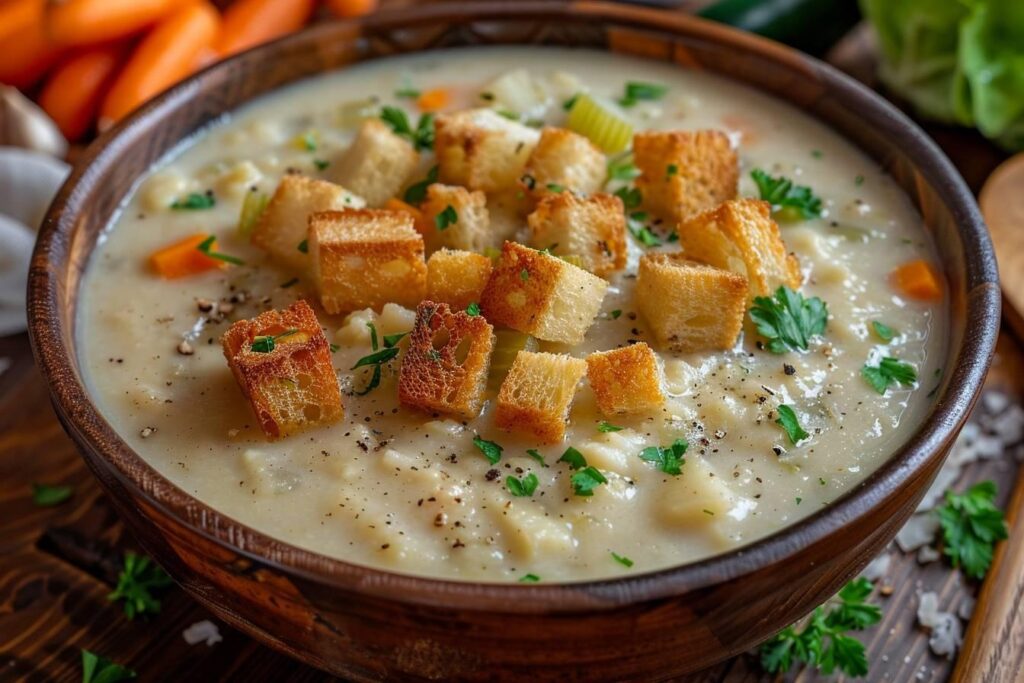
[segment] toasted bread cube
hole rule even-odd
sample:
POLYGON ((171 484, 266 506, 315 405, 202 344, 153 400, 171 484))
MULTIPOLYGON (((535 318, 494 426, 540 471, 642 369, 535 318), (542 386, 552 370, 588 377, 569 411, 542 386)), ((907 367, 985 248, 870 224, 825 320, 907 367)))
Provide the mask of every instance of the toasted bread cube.
POLYGON ((420 157, 410 142, 394 133, 387 125, 376 117, 364 121, 352 143, 338 161, 333 177, 339 183, 364 198, 370 207, 381 207, 391 198, 398 194, 417 166, 420 157))
POLYGON ((527 160, 521 182, 536 197, 565 190, 588 194, 598 192, 603 185, 607 174, 607 161, 603 152, 586 137, 566 129, 547 127, 541 131, 540 139, 527 160))
POLYGON ((497 241, 492 239, 489 228, 489 218, 486 195, 480 191, 470 191, 463 187, 434 183, 427 188, 426 197, 420 208, 422 218, 418 227, 423 236, 429 253, 443 247, 482 252, 487 246, 497 246, 497 241))
POLYGON ((449 304, 454 309, 463 310, 472 302, 479 302, 493 268, 493 261, 486 256, 471 252, 442 249, 433 253, 427 261, 427 273, 426 300, 449 304))
POLYGON ((665 399, 661 386, 660 373, 655 353, 646 343, 640 342, 618 349, 590 354, 587 358, 587 376, 599 409, 603 414, 610 415, 650 410, 661 406, 665 399))
POLYGON ((598 313, 608 286, 606 281, 555 256, 512 242, 505 242, 500 257, 481 296, 481 309, 488 320, 534 336, 542 340, 572 344, 581 342, 598 313))
POLYGON ((687 259, 682 253, 653 253, 644 255, 640 261, 634 300, 659 344, 668 350, 685 353, 709 350, 724 350, 732 347, 740 331, 747 304, 747 281, 742 275, 687 259))
POLYGON ((413 226, 414 218, 406 212, 373 209, 360 209, 338 212, 322 212, 311 215, 309 231, 309 251, 313 266, 313 271, 324 309, 333 314, 368 308, 379 310, 385 304, 391 302, 412 308, 423 299, 426 283, 426 270, 423 239, 413 226))
POLYGON ((312 309, 305 301, 299 300, 283 311, 269 310, 252 319, 236 321, 220 339, 224 355, 243 393, 248 397, 262 429, 269 439, 281 438, 307 428, 337 422, 344 416, 340 390, 332 364, 329 344, 312 309), (266 341, 267 336, 273 338, 272 344, 266 341))
POLYGON ((504 117, 491 109, 481 108, 438 115, 435 121, 435 147, 439 168, 439 179, 445 183, 465 186, 472 190, 494 192, 514 187, 523 173, 524 166, 539 138, 538 131, 504 117))
POLYGON ((304 268, 308 263, 308 256, 300 250, 300 245, 307 239, 308 219, 312 213, 350 208, 361 208, 366 205, 363 199, 336 184, 295 174, 290 174, 283 177, 253 230, 251 237, 252 243, 266 251, 282 263, 294 268, 304 268))
POLYGON ((621 198, 607 194, 596 194, 589 197, 580 197, 570 192, 545 195, 538 203, 536 210, 528 216, 531 246, 541 249, 547 249, 557 255, 578 255, 585 269, 601 277, 607 277, 626 265, 627 249, 625 216, 621 198))
POLYGON ((782 284, 797 289, 803 280, 796 256, 787 253, 778 225, 771 217, 771 208, 768 202, 752 199, 726 201, 715 209, 700 214, 680 225, 678 232, 683 250, 690 257, 717 267, 733 271, 748 278, 750 297, 770 295, 782 284))
POLYGON ((536 438, 543 443, 556 443, 563 440, 570 407, 580 381, 586 373, 587 367, 586 361, 566 355, 520 351, 501 386, 494 417, 496 425, 503 429, 524 432, 536 438))
POLYGON ((399 399, 402 404, 432 413, 439 413, 471 420, 479 414, 487 381, 494 340, 493 327, 481 316, 471 316, 462 310, 454 311, 446 304, 426 300, 417 307, 416 322, 410 336, 409 345, 403 356, 399 381, 399 399))
POLYGON ((657 215, 673 221, 680 221, 702 211, 713 208, 722 202, 736 197, 738 188, 738 158, 725 133, 713 130, 695 131, 652 131, 637 133, 634 137, 633 151, 635 164, 642 172, 635 182, 642 195, 645 208, 657 215))

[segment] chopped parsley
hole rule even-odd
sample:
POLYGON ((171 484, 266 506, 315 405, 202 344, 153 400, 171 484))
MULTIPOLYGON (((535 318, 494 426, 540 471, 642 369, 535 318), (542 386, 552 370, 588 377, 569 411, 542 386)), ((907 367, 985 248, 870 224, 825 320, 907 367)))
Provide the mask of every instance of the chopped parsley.
POLYGON ((889 387, 895 384, 900 385, 913 385, 917 380, 917 372, 913 365, 888 356, 881 359, 877 366, 864 365, 861 370, 862 377, 880 394, 884 395, 889 387))
POLYGON ((304 239, 297 245, 297 250, 301 253, 307 254, 309 250, 308 245, 308 239, 304 239))
POLYGON ((564 192, 566 188, 559 184, 553 183, 549 183, 545 186, 547 190, 554 193, 559 193, 564 192))
POLYGON ((478 435, 473 438, 474 445, 480 450, 487 459, 489 463, 493 465, 498 463, 501 457, 503 447, 494 442, 483 439, 478 435))
POLYGON ((530 276, 530 272, 525 268, 521 270, 520 275, 520 279, 524 282, 528 280, 530 276))
POLYGON ((340 345, 334 343, 330 343, 329 348, 331 353, 336 353, 341 348, 340 345))
POLYGON ((878 321, 872 321, 871 325, 874 332, 879 339, 885 342, 891 341, 898 333, 893 328, 878 321))
POLYGON ((811 151, 811 156, 816 159, 819 159, 823 158, 824 154, 821 150, 816 149, 811 151))
POLYGON ((259 353, 270 353, 274 351, 276 347, 276 341, 283 338, 296 334, 300 330, 294 329, 289 329, 277 335, 272 335, 256 336, 253 340, 250 346, 251 351, 259 353))
POLYGON ((865 182, 865 177, 862 175, 858 174, 855 178, 854 180, 854 184, 859 187, 860 186, 865 182))
POLYGON ((465 311, 469 316, 473 317, 480 316, 481 312, 479 304, 476 302, 470 302, 466 307, 465 311))
POLYGON ((330 161, 325 160, 321 159, 314 159, 313 162, 315 167, 319 170, 324 170, 330 166, 330 161))
POLYGON ((638 177, 641 173, 635 165, 631 150, 609 158, 607 165, 607 180, 612 181, 630 181, 638 177))
POLYGON ((766 346, 769 351, 780 354, 788 351, 807 350, 809 342, 813 337, 824 334, 827 325, 828 313, 827 305, 818 297, 805 298, 800 293, 781 285, 772 297, 754 297, 754 304, 749 313, 759 332, 768 342, 766 346))
POLYGON ((53 486, 45 484, 32 483, 32 493, 33 503, 39 507, 49 507, 57 505, 66 501, 71 497, 73 490, 71 486, 53 486))
POLYGON ((605 433, 621 431, 623 427, 613 425, 606 421, 602 421, 598 423, 597 428, 599 432, 605 433))
POLYGON ((359 396, 366 395, 375 388, 379 386, 382 376, 382 366, 397 357, 400 351, 396 345, 407 333, 388 335, 383 336, 384 346, 383 350, 379 348, 377 330, 372 322, 366 322, 367 326, 370 330, 372 353, 359 359, 350 370, 355 370, 361 367, 373 367, 371 378, 364 390, 355 392, 359 396))
POLYGON ((795 446, 801 441, 810 437, 809 433, 803 429, 799 423, 797 415, 791 406, 783 404, 777 407, 779 417, 775 421, 776 424, 780 425, 787 435, 791 444, 795 446))
POLYGON ((639 189, 626 187, 624 186, 615 191, 614 195, 618 197, 622 200, 625 210, 628 211, 638 208, 642 201, 642 195, 639 189))
POLYGON ((171 585, 172 581, 165 571, 148 557, 139 555, 133 552, 125 552, 123 565, 114 591, 106 597, 111 601, 124 600, 123 610, 126 616, 131 619, 140 614, 155 614, 161 610, 161 601, 154 597, 153 592, 171 585))
POLYGON ((992 481, 984 481, 973 486, 961 495, 947 490, 945 503, 936 509, 942 530, 943 551, 954 567, 961 567, 968 576, 981 580, 991 565, 994 545, 998 541, 1007 538, 1007 526, 1002 511, 995 506, 996 486, 992 481))
POLYGON ((633 212, 627 215, 627 226, 630 233, 636 240, 646 247, 656 247, 662 244, 661 240, 654 234, 644 222, 649 216, 644 212, 633 212))
POLYGON ((580 96, 580 94, 576 93, 562 103, 563 110, 567 111, 571 110, 580 96))
POLYGON ((215 198, 211 191, 206 193, 190 193, 183 199, 175 199, 169 207, 175 210, 204 210, 212 208, 216 203, 215 198))
POLYGON ((607 479, 597 468, 588 465, 578 470, 571 476, 570 481, 575 495, 583 497, 588 497, 593 495, 593 490, 602 484, 607 483, 607 479))
POLYGON ((865 602, 872 590, 872 585, 866 578, 857 578, 846 585, 835 598, 815 609, 800 631, 795 625, 784 629, 760 647, 761 667, 770 674, 785 673, 795 664, 802 663, 816 668, 825 675, 830 675, 837 669, 852 677, 865 676, 869 669, 863 643, 846 633, 862 630, 879 622, 882 615, 879 607, 865 602))
POLYGON ((435 216, 435 226, 439 231, 443 231, 458 222, 458 215, 454 207, 450 204, 445 207, 446 208, 435 216))
POLYGON ((216 240, 215 236, 211 235, 197 246, 196 249, 210 258, 219 260, 236 265, 244 265, 245 261, 237 257, 221 253, 213 250, 213 246, 216 240))
POLYGON ((792 181, 784 177, 773 177, 761 169, 753 169, 751 175, 757 186, 762 200, 769 202, 776 217, 786 220, 794 220, 815 218, 822 216, 822 202, 809 187, 795 185, 792 181))
POLYGON ((316 151, 318 147, 317 137, 315 131, 308 131, 300 135, 296 140, 296 144, 300 149, 304 149, 306 151, 316 151))
POLYGON ((666 447, 651 446, 643 449, 639 455, 640 459, 655 464, 658 469, 667 474, 677 476, 681 474, 681 468, 685 463, 684 455, 689 445, 685 439, 676 439, 670 446, 666 447))
POLYGON ((669 164, 666 168, 666 181, 672 177, 678 174, 679 169, 678 165, 674 164, 669 164))
POLYGON ((612 558, 617 562, 625 567, 630 568, 634 566, 634 561, 627 557, 618 554, 613 551, 610 552, 612 558))
POLYGON ((624 96, 617 101, 622 107, 632 107, 640 101, 655 101, 661 99, 668 91, 668 87, 663 85, 640 82, 628 82, 625 86, 625 91, 624 96))
POLYGON ((518 582, 525 583, 536 583, 541 580, 539 576, 532 573, 528 573, 519 578, 518 582))
POLYGON ((405 111, 399 108, 390 106, 383 106, 380 115, 381 120, 388 124, 397 135, 407 138, 414 146, 417 151, 433 149, 434 141, 434 115, 429 112, 421 115, 414 130, 405 111))
POLYGON ((511 475, 507 477, 506 482, 507 488, 513 496, 520 497, 529 497, 533 495, 539 483, 537 476, 533 473, 529 473, 521 479, 515 477, 511 475))
POLYGON ((416 99, 421 95, 421 91, 413 87, 409 81, 405 79, 402 86, 394 92, 394 96, 398 99, 416 99))
POLYGON ((542 455, 535 449, 528 449, 526 452, 528 456, 535 460, 537 462, 543 467, 548 467, 542 455))
POLYGON ((619 318, 623 312, 619 309, 615 309, 611 311, 610 311, 608 315, 610 319, 614 320, 619 318))
POLYGON ((439 171, 439 167, 436 165, 430 168, 425 179, 408 187, 403 198, 406 203, 413 205, 417 205, 422 203, 426 196, 427 188, 438 180, 439 171))
POLYGON ((107 658, 87 650, 81 649, 82 683, 115 683, 136 678, 136 672, 112 661, 107 658))
POLYGON ((576 449, 570 446, 559 458, 557 462, 565 462, 574 470, 578 470, 588 466, 584 456, 576 449))

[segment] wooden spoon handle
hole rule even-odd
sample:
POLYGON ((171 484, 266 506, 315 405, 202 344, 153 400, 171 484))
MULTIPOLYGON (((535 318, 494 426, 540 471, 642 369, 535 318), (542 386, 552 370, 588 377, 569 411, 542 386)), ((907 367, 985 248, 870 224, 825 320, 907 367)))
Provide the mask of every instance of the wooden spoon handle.
POLYGON ((993 562, 985 579, 955 668, 951 679, 951 683, 1018 683, 1024 680, 1024 527, 1024 467, 1021 467, 1013 494, 1006 512, 1010 535, 995 551, 993 562))

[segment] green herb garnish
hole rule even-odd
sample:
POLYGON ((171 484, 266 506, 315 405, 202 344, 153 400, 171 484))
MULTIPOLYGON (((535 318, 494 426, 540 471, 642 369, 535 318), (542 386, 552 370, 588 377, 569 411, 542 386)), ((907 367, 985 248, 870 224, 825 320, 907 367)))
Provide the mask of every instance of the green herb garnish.
POLYGON ((537 450, 533 449, 528 449, 526 452, 528 456, 535 460, 537 462, 543 467, 548 467, 543 457, 537 450))
POLYGON ((87 650, 81 649, 82 683, 115 683, 136 678, 137 673, 100 655, 87 650))
POLYGON ((297 245, 297 249, 300 253, 307 254, 309 250, 308 245, 308 239, 304 239, 297 245))
POLYGON ((319 170, 324 170, 330 166, 330 161, 322 159, 314 159, 313 162, 314 166, 319 170))
POLYGON ((820 217, 822 213, 822 202, 809 187, 795 185, 792 181, 784 177, 773 177, 761 169, 755 169, 750 173, 757 185, 761 199, 770 203, 777 218, 788 220, 808 219, 820 217))
POLYGON ((299 333, 297 329, 289 329, 277 335, 256 336, 253 340, 250 347, 251 351, 259 353, 270 353, 274 351, 276 347, 277 340, 299 333))
POLYGON ((588 466, 584 456, 576 449, 570 446, 559 458, 557 462, 564 462, 568 464, 572 470, 578 470, 588 466))
POLYGON ((766 346, 769 351, 780 354, 788 351, 807 350, 809 342, 813 337, 824 334, 827 324, 828 312, 827 305, 818 297, 805 298, 800 293, 781 285, 772 298, 760 296, 754 298, 754 304, 749 313, 759 332, 768 342, 766 346))
POLYGON ((614 195, 618 197, 622 200, 625 210, 628 211, 638 208, 642 202, 642 195, 639 189, 626 187, 624 186, 615 191, 614 195))
POLYGON ((936 510, 943 532, 943 552, 950 560, 953 567, 961 567, 968 576, 979 580, 983 578, 991 564, 995 542, 1007 538, 1007 527, 1003 512, 994 505, 997 489, 992 481, 984 481, 973 486, 961 495, 947 490, 945 503, 936 510))
POLYGON ((359 359, 350 370, 355 370, 361 367, 373 367, 371 378, 364 390, 355 394, 361 396, 367 394, 379 385, 382 377, 382 366, 397 357, 400 351, 396 345, 408 332, 383 336, 384 349, 379 349, 378 338, 376 328, 372 322, 366 322, 367 326, 370 330, 372 353, 359 359))
POLYGON ((421 91, 413 87, 409 83, 405 83, 403 86, 394 92, 394 96, 398 99, 416 99, 421 95, 421 91))
POLYGON ((470 302, 466 307, 465 311, 469 316, 473 317, 480 316, 481 312, 479 304, 476 302, 470 302))
POLYGON ((435 226, 439 231, 443 231, 458 222, 458 215, 453 206, 449 204, 446 208, 435 216, 435 226))
POLYGON ((216 237, 212 235, 196 246, 197 250, 201 252, 210 258, 219 260, 236 265, 244 265, 245 261, 237 257, 217 252, 212 250, 216 237))
POLYGON ((689 445, 685 439, 676 439, 671 446, 665 447, 652 446, 643 449, 639 456, 642 460, 654 463, 658 469, 667 474, 677 476, 681 474, 681 466, 685 464, 684 456, 689 445))
POLYGON ((153 596, 153 591, 170 586, 173 582, 163 569, 146 556, 141 556, 133 552, 125 552, 123 566, 114 591, 107 596, 109 601, 125 600, 123 607, 126 616, 131 619, 140 614, 154 614, 160 612, 162 602, 153 596))
POLYGON ((507 488, 513 496, 522 497, 529 497, 533 495, 539 483, 537 476, 533 473, 529 473, 521 479, 515 477, 511 475, 507 477, 506 482, 507 488))
POLYGON ((871 325, 874 332, 878 338, 885 342, 891 341, 897 334, 896 330, 878 321, 872 321, 871 325))
POLYGON ((559 193, 564 192, 566 188, 559 184, 553 183, 549 183, 545 186, 547 190, 554 193, 559 193))
POLYGON ((572 109, 580 95, 581 94, 577 93, 572 96, 564 101, 562 105, 563 110, 568 111, 572 109))
POLYGON ((535 583, 541 580, 539 576, 532 573, 528 573, 519 578, 518 581, 524 583, 535 583))
POLYGON ((917 379, 917 372, 913 365, 892 357, 883 357, 877 366, 864 365, 861 370, 862 377, 880 394, 884 395, 889 387, 894 384, 903 385, 913 385, 917 379))
POLYGON ((631 181, 641 174, 640 170, 636 167, 633 158, 632 152, 628 150, 610 158, 607 163, 607 180, 612 181, 631 181))
POLYGON ((638 82, 628 82, 625 87, 625 95, 618 100, 619 104, 624 107, 631 107, 640 101, 653 101, 661 99, 668 92, 668 87, 663 85, 638 82))
POLYGON ((666 181, 672 177, 678 174, 679 169, 678 165, 674 164, 669 164, 666 168, 666 175, 665 177, 666 181))
POLYGON ((617 319, 621 316, 622 312, 620 309, 615 309, 609 312, 609 318, 613 320, 617 319))
POLYGON ((597 428, 599 432, 605 433, 621 431, 623 427, 613 425, 606 421, 599 421, 597 428))
POLYGON ((494 442, 483 439, 478 435, 473 438, 474 445, 480 450, 487 459, 489 463, 493 465, 498 463, 501 457, 503 447, 494 442))
POLYGON ((593 490, 602 484, 607 483, 607 478, 596 468, 590 465, 578 470, 571 476, 570 481, 575 495, 583 497, 588 497, 593 495, 593 490))
POLYGON ((430 113, 421 114, 415 129, 411 125, 405 111, 399 108, 390 106, 384 106, 381 111, 380 117, 397 135, 407 138, 414 146, 417 151, 433 149, 434 140, 434 115, 430 113))
POLYGON ((521 270, 520 275, 520 279, 524 282, 528 280, 530 276, 530 272, 525 268, 521 270))
POLYGON ((775 420, 776 424, 780 425, 787 435, 791 444, 795 446, 802 440, 809 438, 809 433, 804 430, 799 424, 797 415, 791 406, 783 404, 777 407, 779 418, 775 420))
POLYGON ((334 343, 330 343, 329 348, 331 353, 336 353, 341 348, 340 345, 334 343))
POLYGON ((654 247, 661 246, 662 242, 649 228, 645 223, 648 216, 645 212, 632 212, 627 217, 627 227, 631 235, 639 242, 646 247, 654 247))
POLYGON ((617 562, 625 567, 630 568, 634 566, 634 561, 627 557, 619 555, 613 551, 610 552, 612 558, 617 562))
POLYGON ((410 186, 406 191, 403 198, 406 203, 413 205, 418 205, 422 203, 426 197, 427 189, 430 185, 436 183, 438 179, 439 167, 436 165, 429 169, 425 179, 410 186))
POLYGON ((206 193, 190 193, 183 199, 175 199, 169 207, 175 210, 203 210, 212 208, 216 203, 215 198, 211 191, 206 193))
POLYGON ((55 506, 66 501, 71 497, 73 490, 71 486, 53 486, 45 484, 32 483, 32 494, 33 502, 36 506, 43 507, 48 507, 55 506))

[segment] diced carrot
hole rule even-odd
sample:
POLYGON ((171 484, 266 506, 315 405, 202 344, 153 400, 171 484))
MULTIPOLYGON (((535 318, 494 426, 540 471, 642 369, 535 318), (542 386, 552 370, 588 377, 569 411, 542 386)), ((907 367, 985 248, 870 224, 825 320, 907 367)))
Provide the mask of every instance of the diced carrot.
POLYGON ((207 1, 189 3, 183 8, 166 17, 149 32, 136 48, 105 98, 101 107, 99 125, 102 131, 146 101, 191 73, 197 62, 197 58, 215 41, 220 24, 220 18, 216 9, 207 1))
MULTIPOLYGON (((152 268, 155 272, 165 278, 172 279, 196 274, 227 265, 223 261, 212 258, 198 249, 199 245, 210 237, 204 233, 200 233, 188 237, 178 242, 162 248, 151 254, 149 261, 152 268)), ((216 241, 210 247, 211 251, 216 250, 216 241)))
POLYGON ((295 31, 307 23, 315 10, 316 0, 235 0, 224 13, 222 29, 214 47, 221 57, 226 57, 295 31))
POLYGON ((172 13, 180 11, 185 4, 189 4, 194 0, 67 0, 60 3, 53 3, 48 10, 46 23, 48 33, 55 42, 65 45, 88 45, 129 36, 147 29, 172 13))
POLYGON ((326 0, 326 4, 329 10, 338 17, 347 18, 361 16, 369 13, 376 9, 378 2, 377 0, 326 0))
POLYGON ((383 208, 391 210, 405 212, 411 214, 417 222, 421 221, 424 218, 422 212, 417 208, 397 198, 389 198, 383 208))
POLYGON ((27 89, 43 76, 59 59, 63 51, 48 35, 45 29, 44 18, 45 0, 11 0, 6 3, 0 3, 0 66, 0 82, 22 89, 27 89))
POLYGON ((910 298, 925 301, 936 300, 942 297, 942 288, 939 278, 934 269, 927 261, 919 259, 899 265, 891 274, 891 279, 893 286, 910 298))
POLYGON ((100 105, 117 71, 127 47, 123 43, 90 48, 71 56, 53 71, 38 98, 40 106, 52 118, 69 141, 77 141, 87 133, 94 122, 100 105))
POLYGON ((450 94, 448 90, 441 88, 425 91, 418 97, 416 102, 419 109, 425 112, 433 112, 443 109, 448 106, 450 99, 450 94))

